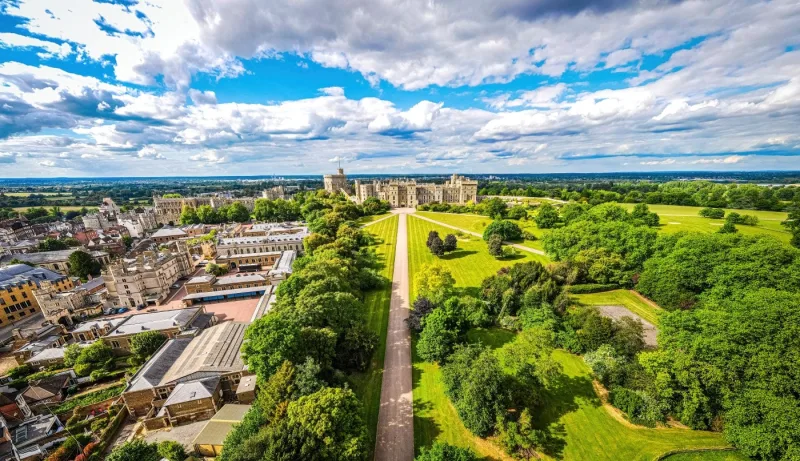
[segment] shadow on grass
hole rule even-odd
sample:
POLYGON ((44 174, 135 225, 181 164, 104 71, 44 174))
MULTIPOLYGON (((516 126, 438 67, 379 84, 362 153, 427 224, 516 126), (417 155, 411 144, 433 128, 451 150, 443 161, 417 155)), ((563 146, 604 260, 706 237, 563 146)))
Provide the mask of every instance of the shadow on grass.
POLYGON ((446 254, 440 257, 440 259, 445 260, 452 260, 461 258, 469 256, 478 253, 477 251, 469 250, 456 250, 456 251, 446 254))
POLYGON ((527 255, 519 253, 517 254, 500 258, 503 261, 511 261, 520 259, 524 259, 527 255))
POLYGON ((571 377, 565 374, 561 375, 549 384, 542 394, 542 403, 540 412, 534 412, 534 422, 536 427, 546 432, 546 440, 542 451, 546 454, 555 458, 561 458, 566 444, 564 425, 560 423, 561 417, 569 413, 579 410, 579 400, 596 407, 601 406, 601 402, 593 390, 591 378, 584 376, 571 377))

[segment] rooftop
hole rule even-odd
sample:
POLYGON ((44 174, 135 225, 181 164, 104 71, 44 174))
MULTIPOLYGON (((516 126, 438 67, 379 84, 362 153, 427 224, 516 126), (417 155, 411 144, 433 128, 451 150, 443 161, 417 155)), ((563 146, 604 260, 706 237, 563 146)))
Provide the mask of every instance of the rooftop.
POLYGON ((266 281, 265 277, 259 274, 249 274, 245 275, 239 274, 229 275, 217 278, 215 285, 224 285, 241 283, 262 282, 266 281))
POLYGON ((235 424, 240 423, 251 407, 250 405, 230 404, 225 404, 208 422, 201 432, 198 434, 193 442, 194 445, 222 445, 225 439, 235 424))
MULTIPOLYGON (((45 268, 36 267, 36 268, 23 264, 16 264, 10 266, 0 267, 0 289, 4 289, 25 284, 29 282, 33 282, 38 286, 40 282, 45 280, 49 281, 64 280, 65 276, 45 268)), ((15 257, 24 255, 12 255, 15 257)))
POLYGON ((243 295, 247 293, 253 293, 261 291, 268 292, 271 286, 258 286, 254 287, 248 287, 233 289, 203 292, 189 294, 183 297, 180 301, 209 298, 213 297, 219 299, 225 296, 240 294, 243 295))
MULTIPOLYGON (((65 261, 68 259, 71 254, 77 251, 85 251, 80 248, 72 248, 65 250, 49 251, 43 252, 7 255, 0 258, 0 263, 9 261, 15 258, 19 260, 35 264, 44 264, 65 261)), ((94 258, 98 258, 108 256, 108 253, 104 251, 89 251, 88 253, 94 258)))
POLYGON ((162 409, 170 405, 193 401, 195 400, 212 397, 220 381, 220 377, 216 376, 195 381, 177 384, 163 405, 162 409))
POLYGON ((191 308, 161 311, 132 315, 123 319, 124 321, 105 337, 111 338, 121 336, 134 334, 146 331, 160 331, 175 328, 184 329, 201 309, 202 308, 191 308))
POLYGON ((168 340, 131 379, 125 391, 126 393, 148 389, 158 386, 161 382, 164 376, 173 364, 182 354, 192 340, 191 338, 180 338, 168 340))
POLYGON ((176 382, 189 378, 196 373, 226 373, 244 370, 244 363, 240 354, 240 350, 244 337, 244 332, 249 324, 242 322, 226 322, 209 328, 193 339, 187 348, 171 366, 162 379, 161 384, 176 382))
POLYGON ((74 329, 69 333, 79 333, 84 332, 91 331, 92 328, 106 328, 111 329, 122 323, 126 319, 124 316, 119 318, 115 318, 95 320, 81 323, 74 329))
POLYGON ((180 229, 176 228, 165 227, 160 229, 151 236, 151 238, 168 237, 183 237, 187 236, 186 232, 180 229))

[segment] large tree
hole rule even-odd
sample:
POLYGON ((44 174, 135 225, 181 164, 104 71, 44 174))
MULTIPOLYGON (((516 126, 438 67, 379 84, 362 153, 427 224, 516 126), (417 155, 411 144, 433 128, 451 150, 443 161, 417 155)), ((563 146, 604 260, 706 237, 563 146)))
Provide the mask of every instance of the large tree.
POLYGON ((72 253, 68 258, 69 270, 69 275, 75 276, 85 280, 90 276, 96 276, 100 274, 101 267, 100 263, 94 260, 91 255, 83 251, 78 250, 72 253))
POLYGON ((453 292, 455 281, 451 274, 441 264, 427 264, 422 266, 415 276, 414 280, 418 296, 424 297, 430 300, 435 304, 440 304, 450 297, 453 292))
POLYGON ((547 229, 554 228, 557 224, 559 220, 559 214, 555 207, 546 201, 540 205, 534 218, 534 220, 540 229, 547 229))

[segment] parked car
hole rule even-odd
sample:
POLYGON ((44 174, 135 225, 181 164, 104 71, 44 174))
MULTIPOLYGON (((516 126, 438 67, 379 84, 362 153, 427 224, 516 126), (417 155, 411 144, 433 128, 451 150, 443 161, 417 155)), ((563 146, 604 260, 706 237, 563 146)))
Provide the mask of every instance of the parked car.
POLYGON ((137 310, 141 310, 145 308, 146 306, 143 304, 141 304, 137 306, 137 310))
POLYGON ((116 313, 119 314, 124 313, 130 310, 126 307, 122 307, 118 309, 117 309, 116 313))
POLYGON ((180 288, 181 285, 178 283, 174 284, 173 283, 172 288, 180 288))

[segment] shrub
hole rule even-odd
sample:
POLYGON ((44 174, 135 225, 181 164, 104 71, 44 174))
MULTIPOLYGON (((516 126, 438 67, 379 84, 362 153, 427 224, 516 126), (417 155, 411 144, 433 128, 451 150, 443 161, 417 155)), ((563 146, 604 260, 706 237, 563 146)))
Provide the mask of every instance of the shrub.
POLYGON ((457 239, 454 234, 449 234, 445 237, 444 242, 444 251, 447 252, 451 252, 456 250, 457 248, 457 239))
POLYGON ((534 241, 538 240, 538 237, 534 234, 529 231, 523 231, 522 236, 523 240, 534 241))
POLYGON ((714 219, 721 219, 725 217, 725 211, 720 208, 714 208, 708 207, 700 210, 699 212, 699 216, 714 219))
POLYGON ((493 235, 499 235, 502 241, 520 240, 522 236, 522 232, 519 226, 513 222, 505 220, 495 220, 487 226, 483 233, 483 239, 489 241, 493 235))
POLYGON ((158 443, 158 454, 169 461, 184 461, 187 455, 184 448, 180 443, 173 441, 166 440, 158 443))

